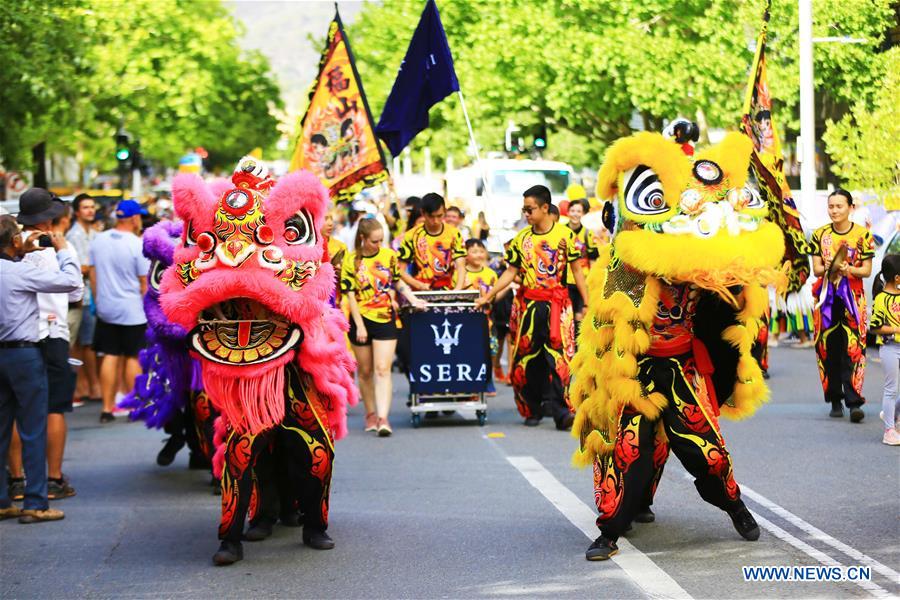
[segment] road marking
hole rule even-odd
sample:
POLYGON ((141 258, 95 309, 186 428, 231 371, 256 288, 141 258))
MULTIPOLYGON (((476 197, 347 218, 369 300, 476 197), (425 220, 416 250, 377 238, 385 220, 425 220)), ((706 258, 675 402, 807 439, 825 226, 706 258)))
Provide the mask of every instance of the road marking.
MULTIPOLYGON (((792 535, 783 529, 757 514, 754 514, 759 525, 770 532, 774 536, 791 545, 826 566, 835 566, 844 567, 844 565, 825 553, 820 551, 792 535)), ((869 592, 873 596, 879 598, 895 598, 896 596, 878 585, 870 581, 853 581, 858 585, 869 592)), ((742 486, 742 493, 746 488, 742 486)))
MULTIPOLYGON (((570 490, 558 480, 532 456, 506 456, 507 460, 561 513, 574 525, 584 533, 588 539, 593 540, 598 534, 594 511, 584 503, 570 490)), ((669 575, 648 557, 633 546, 624 538, 620 538, 617 542, 621 552, 610 559, 625 572, 634 583, 647 593, 648 597, 655 599, 683 599, 690 600, 691 596, 669 575)))
MULTIPOLYGON (((895 582, 900 583, 900 576, 890 568, 816 528, 799 517, 746 486, 743 482, 740 486, 742 496, 749 498, 797 527, 815 539, 828 545, 842 552, 859 563, 868 566, 895 582)), ((846 566, 829 555, 811 546, 753 511, 758 524, 775 536, 826 566, 846 566)), ((870 592, 873 596, 881 598, 895 598, 896 596, 872 581, 855 581, 856 584, 870 592)), ((695 479, 684 470, 683 477, 689 480, 695 479)))
POLYGON ((871 567, 875 571, 886 577, 894 583, 900 586, 900 573, 825 533, 801 518, 744 485, 740 483, 741 493, 808 534, 813 538, 832 547, 858 562, 859 564, 871 567))

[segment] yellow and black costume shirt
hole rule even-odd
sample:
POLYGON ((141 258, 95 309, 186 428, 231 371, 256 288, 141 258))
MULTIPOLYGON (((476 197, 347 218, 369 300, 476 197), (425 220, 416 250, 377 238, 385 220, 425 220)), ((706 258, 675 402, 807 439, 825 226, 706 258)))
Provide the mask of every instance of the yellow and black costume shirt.
POLYGON ((827 224, 815 230, 810 241, 810 254, 819 256, 826 262, 831 261, 842 244, 847 246, 847 263, 855 267, 861 266, 862 262, 874 256, 875 252, 875 244, 874 239, 870 231, 864 227, 855 223, 851 223, 851 227, 847 232, 839 233, 835 230, 833 224, 827 224))
MULTIPOLYGON (((885 326, 890 327, 900 327, 900 294, 893 294, 882 290, 873 300, 873 308, 870 326, 870 330, 878 329, 885 326)), ((879 346, 885 343, 900 343, 900 334, 877 335, 876 342, 879 346)))
POLYGON ((555 289, 566 285, 569 264, 578 260, 581 256, 578 250, 574 232, 566 226, 556 223, 545 233, 537 234, 532 227, 527 227, 519 232, 510 244, 506 254, 507 263, 518 268, 526 289, 555 289))
POLYGON ((444 224, 440 233, 432 235, 427 232, 424 224, 420 224, 405 234, 399 252, 399 259, 412 265, 414 270, 413 275, 417 280, 429 283, 433 289, 451 288, 454 261, 466 255, 461 234, 456 228, 448 224, 444 224))
POLYGON ((357 268, 356 263, 356 253, 352 252, 345 255, 341 271, 341 289, 343 293, 354 292, 361 315, 368 320, 383 323, 391 322, 394 317, 390 291, 394 289, 399 277, 399 271, 397 254, 393 250, 381 247, 375 255, 361 258, 357 268))
MULTIPOLYGON (((486 295, 496 283, 498 279, 496 272, 484 265, 480 270, 471 270, 467 268, 465 272, 466 279, 463 288, 465 290, 478 290, 482 296, 486 295)), ((453 282, 455 287, 458 275, 454 273, 453 282)))
MULTIPOLYGON (((579 254, 578 262, 584 275, 586 278, 590 268, 590 261, 595 260, 599 257, 599 250, 594 241, 592 232, 582 225, 577 231, 572 230, 575 235, 575 240, 576 248, 579 254)), ((575 285, 575 279, 570 268, 567 274, 567 284, 571 285, 575 285)))

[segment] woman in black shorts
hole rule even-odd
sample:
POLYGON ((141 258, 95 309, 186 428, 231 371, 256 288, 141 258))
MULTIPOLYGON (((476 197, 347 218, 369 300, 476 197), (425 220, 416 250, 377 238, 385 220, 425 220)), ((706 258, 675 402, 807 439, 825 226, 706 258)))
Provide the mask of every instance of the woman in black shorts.
POLYGON ((345 256, 341 271, 341 291, 347 296, 351 314, 349 337, 358 365, 357 371, 359 388, 366 410, 365 431, 374 431, 381 437, 391 436, 392 431, 388 419, 392 395, 391 367, 398 339, 396 293, 401 293, 413 306, 424 307, 425 303, 414 296, 408 286, 400 280, 397 253, 383 246, 384 231, 380 223, 371 217, 359 220, 353 251, 345 256))

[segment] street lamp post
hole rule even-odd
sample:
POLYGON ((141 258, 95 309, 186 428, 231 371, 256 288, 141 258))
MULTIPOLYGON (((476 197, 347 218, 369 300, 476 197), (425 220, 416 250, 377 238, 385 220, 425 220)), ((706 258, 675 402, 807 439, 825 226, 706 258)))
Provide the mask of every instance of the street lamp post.
POLYGON ((799 0, 799 63, 800 103, 800 166, 801 204, 805 207, 811 206, 814 200, 816 188, 815 146, 814 80, 813 71, 812 12, 811 0, 799 0))
POLYGON ((867 43, 866 38, 855 38, 843 36, 812 37, 812 0, 799 0, 799 30, 800 124, 799 160, 800 160, 801 207, 810 207, 814 201, 817 181, 816 172, 814 86, 813 59, 813 43, 867 43))

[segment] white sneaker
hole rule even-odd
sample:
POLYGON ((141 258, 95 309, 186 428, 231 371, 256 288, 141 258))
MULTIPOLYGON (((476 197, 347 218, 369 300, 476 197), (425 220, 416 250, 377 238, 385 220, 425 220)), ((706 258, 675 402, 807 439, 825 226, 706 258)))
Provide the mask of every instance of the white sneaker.
POLYGON ((119 408, 118 407, 112 411, 112 414, 117 417, 126 416, 130 415, 131 409, 119 408))
POLYGON ((896 429, 890 428, 885 430, 882 442, 884 444, 894 446, 900 446, 900 433, 898 433, 896 429))

